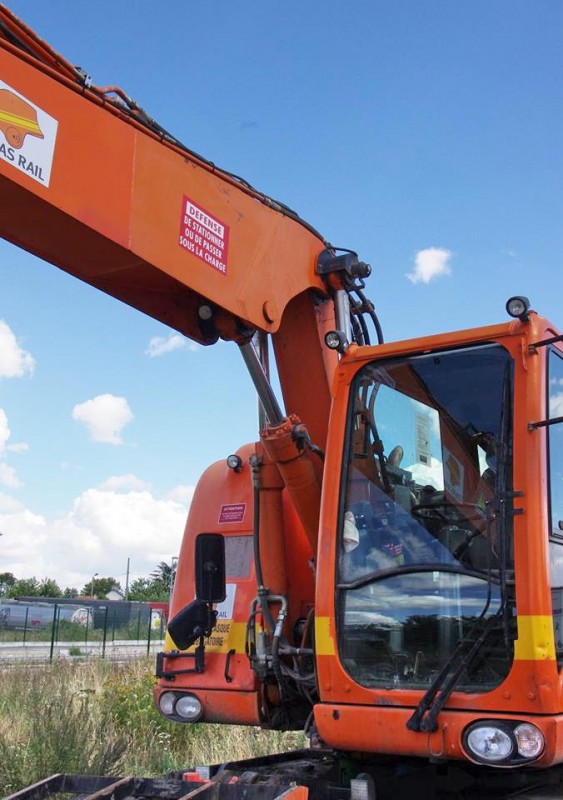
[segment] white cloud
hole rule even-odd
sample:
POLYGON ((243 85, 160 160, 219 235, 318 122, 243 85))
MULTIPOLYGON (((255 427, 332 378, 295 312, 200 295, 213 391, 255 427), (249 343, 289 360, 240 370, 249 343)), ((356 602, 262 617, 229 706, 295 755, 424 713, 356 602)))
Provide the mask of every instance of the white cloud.
POLYGON ((19 488, 24 484, 19 480, 15 471, 13 468, 4 463, 0 463, 0 484, 13 488, 19 488))
POLYGON ((13 332, 4 320, 0 320, 0 377, 22 377, 28 374, 32 375, 35 365, 35 361, 31 355, 21 348, 13 332))
POLYGON ((550 418, 560 417, 563 416, 563 393, 559 393, 555 394, 552 394, 549 399, 549 414, 550 418))
POLYGON ((134 416, 125 398, 107 394, 103 394, 83 403, 75 405, 72 412, 73 419, 84 423, 88 429, 92 440, 117 445, 123 444, 120 434, 124 426, 133 420, 134 416))
POLYGON ((451 251, 443 248, 437 248, 433 247, 418 251, 415 256, 415 264, 414 269, 411 273, 407 273, 407 278, 414 284, 421 282, 427 284, 432 280, 439 277, 451 274, 449 262, 452 255, 451 251))
POLYGON ((148 576, 161 561, 169 562, 172 556, 178 555, 188 509, 187 505, 167 498, 159 499, 146 490, 123 492, 106 489, 88 489, 75 500, 70 511, 51 523, 0 494, 0 529, 2 533, 2 562, 4 571, 10 571, 19 578, 35 576, 39 578, 48 577, 55 579, 62 588, 72 586, 80 589, 96 571, 102 576, 114 576, 124 587, 127 559, 130 559, 131 577, 148 576))
POLYGON ((64 471, 80 472, 84 471, 84 466, 79 464, 75 464, 67 461, 60 462, 60 469, 64 471))
POLYGON ((150 488, 149 484, 132 474, 125 474, 127 475, 116 476, 112 476, 106 479, 98 488, 103 491, 109 490, 117 492, 125 490, 126 491, 139 491, 151 489, 150 488))
POLYGON ((406 470, 412 474, 412 478, 417 484, 430 485, 441 492, 444 488, 443 469, 443 465, 441 461, 431 456, 431 461, 430 465, 425 465, 421 463, 416 463, 406 467, 406 470))
MULTIPOLYGON (((6 413, 1 407, 0 410, 0 458, 9 450, 17 450, 25 445, 8 445, 7 443, 11 434, 6 413)), ((0 462, 0 484, 13 488, 18 488, 23 485, 17 476, 16 471, 5 463, 0 462)))
POLYGON ((189 507, 191 503, 194 494, 195 488, 194 486, 182 485, 178 485, 166 494, 165 498, 189 507))
POLYGON ((11 513, 22 511, 24 511, 24 507, 22 503, 14 498, 1 492, 0 493, 0 514, 11 513))
POLYGON ((29 452, 29 444, 22 442, 18 443, 7 445, 6 449, 11 452, 18 453, 29 452))
POLYGON ((1 407, 0 410, 0 456, 5 452, 7 446, 7 442, 11 434, 6 413, 1 407))
POLYGON ((150 341, 148 347, 144 353, 150 357, 158 357, 170 352, 181 349, 188 349, 194 352, 197 348, 197 344, 190 342, 183 336, 175 333, 165 337, 153 337, 150 341))

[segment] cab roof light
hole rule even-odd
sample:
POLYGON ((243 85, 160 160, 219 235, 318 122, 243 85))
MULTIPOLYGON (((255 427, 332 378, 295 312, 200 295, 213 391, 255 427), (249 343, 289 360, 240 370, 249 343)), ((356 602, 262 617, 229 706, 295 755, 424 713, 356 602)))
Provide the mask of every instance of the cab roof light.
POLYGON ((326 346, 330 349, 336 350, 341 354, 345 353, 348 346, 345 334, 342 331, 334 330, 327 333, 324 338, 326 346))
POLYGON ((243 463, 241 457, 235 454, 232 454, 227 457, 226 461, 227 467, 237 473, 241 472, 243 463))
POLYGON ((506 311, 511 317, 519 319, 522 322, 527 322, 529 318, 530 302, 528 298, 524 296, 515 296, 508 299, 506 306, 506 311))

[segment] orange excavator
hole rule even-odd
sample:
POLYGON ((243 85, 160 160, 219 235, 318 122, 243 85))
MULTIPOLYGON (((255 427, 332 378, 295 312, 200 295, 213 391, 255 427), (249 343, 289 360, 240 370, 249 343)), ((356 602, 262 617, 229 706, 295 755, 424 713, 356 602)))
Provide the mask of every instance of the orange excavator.
POLYGON ((63 792, 91 797, 231 797, 266 800, 280 796, 316 800, 432 798, 561 798, 563 787, 563 335, 518 295, 507 301, 508 321, 494 326, 385 344, 375 310, 364 290, 370 268, 353 251, 336 248, 293 211, 184 146, 117 87, 97 87, 0 4, 0 236, 205 345, 226 339, 239 349, 261 402, 260 437, 207 469, 197 486, 181 546, 167 639, 157 661, 156 705, 164 716, 179 723, 218 722, 307 731, 310 749, 172 774, 159 779, 54 776, 13 796, 25 800, 63 792), (270 360, 274 360, 284 401, 275 396, 270 380, 270 360))

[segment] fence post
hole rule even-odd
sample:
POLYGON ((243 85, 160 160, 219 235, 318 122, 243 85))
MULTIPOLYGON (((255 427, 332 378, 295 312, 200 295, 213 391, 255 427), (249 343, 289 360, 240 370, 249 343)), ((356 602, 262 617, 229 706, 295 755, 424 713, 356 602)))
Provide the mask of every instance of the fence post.
POLYGON ((88 629, 89 625, 90 607, 87 607, 85 631, 85 637, 84 642, 86 647, 88 643, 88 629))
POLYGON ((26 642, 27 628, 29 612, 29 606, 26 606, 26 611, 24 625, 23 643, 25 646, 26 642))
POLYGON ((56 637, 57 619, 57 613, 58 607, 55 602, 54 606, 52 626, 51 642, 50 649, 50 654, 49 659, 52 663, 54 651, 54 646, 56 637))
POLYGON ((107 632, 108 614, 109 608, 106 604, 105 610, 104 621, 103 635, 102 652, 102 658, 105 658, 106 646, 107 636, 107 632))
POLYGON ((149 617, 148 620, 148 624, 147 647, 147 656, 150 656, 151 639, 152 619, 152 610, 150 606, 148 606, 149 617))

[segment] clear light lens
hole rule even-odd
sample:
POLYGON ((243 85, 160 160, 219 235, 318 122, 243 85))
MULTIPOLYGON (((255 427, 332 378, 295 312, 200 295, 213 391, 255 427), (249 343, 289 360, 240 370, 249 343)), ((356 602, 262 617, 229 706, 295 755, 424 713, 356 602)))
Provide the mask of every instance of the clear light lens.
POLYGON ((159 707, 162 714, 167 716, 173 714, 174 710, 174 705, 176 698, 174 694, 170 692, 165 692, 160 696, 159 701, 159 707))
POLYGON ((522 757, 529 758, 535 758, 540 755, 544 747, 544 738, 542 732, 532 724, 527 723, 523 723, 514 730, 514 734, 517 742, 518 752, 522 757))
POLYGON ((520 316, 525 310, 524 304, 519 300, 513 300, 509 305, 509 313, 516 317, 520 316))
POLYGON ((202 715, 202 705, 199 699, 192 695, 185 695, 177 700, 175 708, 175 713, 188 721, 195 721, 202 715))
POLYGON ((524 297, 516 296, 509 299, 506 305, 506 309, 508 314, 516 318, 525 317, 530 307, 529 300, 524 297))
POLYGON ((514 747, 511 737, 502 729, 492 726, 481 726, 473 729, 467 736, 467 745, 474 755, 483 760, 494 762, 502 761, 510 756, 514 747))
POLYGON ((226 462, 227 460, 227 465, 229 469, 233 470, 237 470, 241 468, 242 464, 241 458, 238 455, 234 454, 228 456, 226 462))
POLYGON ((205 321, 210 320, 213 314, 211 307, 207 305, 201 305, 198 309, 198 314, 200 318, 205 321))
POLYGON ((331 331, 326 334, 325 338, 325 342, 327 346, 331 349, 337 349, 340 345, 340 337, 337 331, 331 331))

